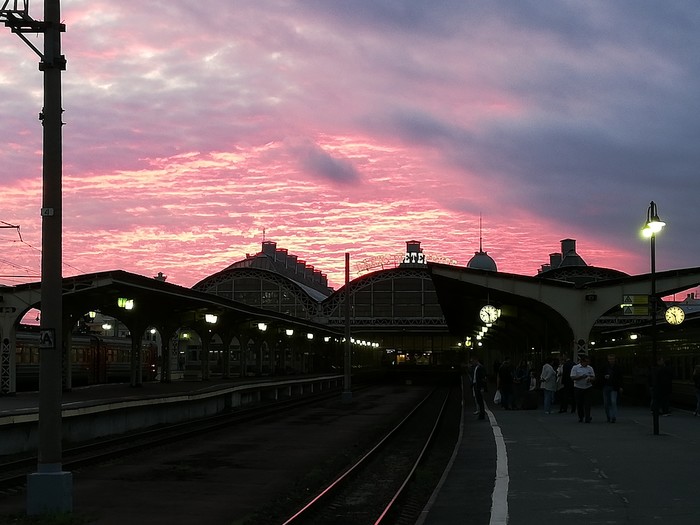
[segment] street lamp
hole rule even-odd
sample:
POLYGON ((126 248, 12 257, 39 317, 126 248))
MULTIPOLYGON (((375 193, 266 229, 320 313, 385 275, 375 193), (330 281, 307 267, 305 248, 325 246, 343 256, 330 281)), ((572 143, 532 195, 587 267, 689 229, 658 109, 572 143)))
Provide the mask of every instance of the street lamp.
POLYGON ((655 242, 656 234, 662 230, 666 223, 660 220, 655 202, 651 201, 647 211, 647 217, 645 225, 642 231, 644 237, 650 238, 651 278, 651 288, 650 303, 652 323, 651 340, 652 348, 651 352, 652 390, 652 401, 653 431, 654 435, 659 435, 658 380, 657 357, 657 312, 656 279, 655 242))

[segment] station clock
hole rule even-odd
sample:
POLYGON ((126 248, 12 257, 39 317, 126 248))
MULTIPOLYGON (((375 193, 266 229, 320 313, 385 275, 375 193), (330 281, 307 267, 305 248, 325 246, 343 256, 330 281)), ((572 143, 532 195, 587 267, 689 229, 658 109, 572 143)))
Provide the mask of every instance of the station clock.
POLYGON ((678 306, 671 306, 666 310, 665 314, 665 318, 668 323, 674 325, 679 325, 684 321, 685 317, 685 313, 683 309, 678 306))
POLYGON ((481 320, 485 323, 495 323, 498 318, 499 314, 498 309, 494 306, 489 304, 482 307, 479 314, 481 320))

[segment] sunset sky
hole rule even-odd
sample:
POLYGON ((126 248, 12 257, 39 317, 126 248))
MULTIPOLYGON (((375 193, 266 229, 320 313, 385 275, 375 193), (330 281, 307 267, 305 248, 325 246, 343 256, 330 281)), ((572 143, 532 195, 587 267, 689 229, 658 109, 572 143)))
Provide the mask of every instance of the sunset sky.
MULTIPOLYGON (((479 248, 479 216, 483 217, 483 246, 502 271, 534 276, 564 238, 574 238, 585 262, 636 274, 649 272, 649 242, 639 236, 651 199, 668 225, 657 239, 657 270, 700 266, 697 225, 700 214, 700 12, 697 1, 556 1, 278 0, 148 1, 64 0, 61 7, 67 29, 61 41, 68 65, 63 77, 64 275, 121 269, 151 277, 162 271, 172 283, 189 286, 258 250, 264 236, 325 272, 336 289, 344 283, 344 252, 354 261, 403 253, 406 240, 420 240, 426 255, 464 265, 479 248)), ((21 227, 0 229, 0 285, 37 281, 40 269, 42 129, 37 116, 42 107, 43 85, 38 56, 9 29, 0 26, 0 192, 0 222, 21 227)), ((43 20, 43 1, 31 1, 31 16, 43 20)), ((42 35, 26 35, 41 50, 42 35)))

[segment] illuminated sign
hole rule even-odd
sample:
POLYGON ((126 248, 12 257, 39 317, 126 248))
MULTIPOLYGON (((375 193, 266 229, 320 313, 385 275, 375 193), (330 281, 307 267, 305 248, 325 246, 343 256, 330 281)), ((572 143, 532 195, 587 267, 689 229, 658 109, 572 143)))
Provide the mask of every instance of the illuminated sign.
POLYGON ((423 264, 423 265, 427 264, 426 258, 424 253, 407 252, 404 257, 403 263, 406 264, 423 264))

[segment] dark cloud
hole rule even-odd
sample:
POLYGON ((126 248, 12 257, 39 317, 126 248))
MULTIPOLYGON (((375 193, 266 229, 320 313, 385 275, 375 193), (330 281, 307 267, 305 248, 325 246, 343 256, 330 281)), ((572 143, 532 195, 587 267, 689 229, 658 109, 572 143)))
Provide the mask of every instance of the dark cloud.
POLYGON ((337 184, 351 184, 359 182, 361 177, 358 171, 348 159, 340 158, 335 157, 316 144, 310 141, 292 140, 289 149, 291 154, 297 158, 302 171, 310 174, 317 178, 337 184))

